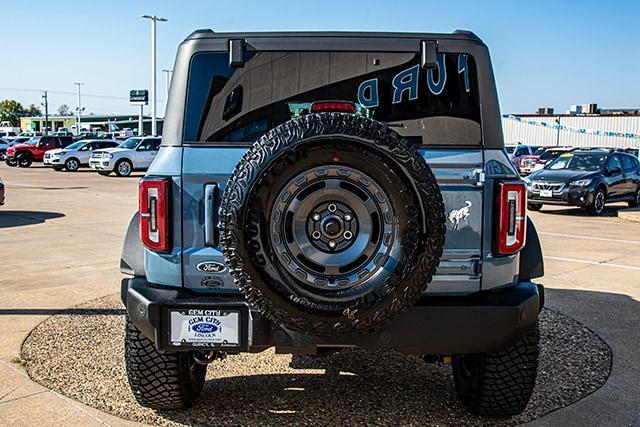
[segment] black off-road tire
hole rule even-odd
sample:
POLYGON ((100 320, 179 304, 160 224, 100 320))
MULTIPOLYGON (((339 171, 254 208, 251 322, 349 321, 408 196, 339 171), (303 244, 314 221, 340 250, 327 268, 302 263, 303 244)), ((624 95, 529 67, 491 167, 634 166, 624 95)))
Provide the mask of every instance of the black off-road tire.
POLYGON ((519 341, 506 349, 495 353, 463 355, 454 356, 452 360, 453 373, 457 394, 466 408, 472 413, 485 416, 500 417, 506 417, 519 414, 524 410, 532 394, 535 383, 538 363, 539 349, 539 333, 537 326, 519 341))
POLYGON ((152 341, 145 337, 127 318, 125 329, 125 363, 129 383, 134 396, 140 405, 157 410, 174 410, 181 409, 191 406, 201 393, 205 382, 206 366, 196 363, 191 352, 173 352, 159 353, 152 341))
POLYGON ((528 203, 527 205, 527 209, 533 211, 539 211, 541 210, 543 205, 540 203, 528 203))
POLYGON ((254 144, 237 165, 224 192, 221 208, 221 241, 226 262, 231 275, 249 302, 272 321, 289 329, 316 336, 331 337, 364 334, 377 330, 415 303, 431 281, 441 257, 445 231, 444 207, 441 194, 434 175, 422 156, 397 133, 382 123, 366 118, 344 113, 322 113, 307 115, 276 127, 254 144), (272 226, 272 214, 284 182, 309 171, 319 171, 326 166, 330 170, 336 167, 346 167, 369 174, 382 188, 397 217, 398 230, 396 234, 398 255, 383 260, 384 275, 366 275, 354 285, 345 289, 328 289, 318 290, 290 272, 275 251, 277 243, 272 226))

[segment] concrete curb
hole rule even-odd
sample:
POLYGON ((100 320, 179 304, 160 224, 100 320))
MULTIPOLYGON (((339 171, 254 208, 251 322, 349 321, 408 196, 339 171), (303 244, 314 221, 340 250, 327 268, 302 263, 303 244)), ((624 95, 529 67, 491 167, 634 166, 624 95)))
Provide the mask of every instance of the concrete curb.
POLYGON ((640 208, 630 208, 632 209, 627 209, 619 210, 618 213, 618 217, 623 220, 635 222, 640 222, 640 208))

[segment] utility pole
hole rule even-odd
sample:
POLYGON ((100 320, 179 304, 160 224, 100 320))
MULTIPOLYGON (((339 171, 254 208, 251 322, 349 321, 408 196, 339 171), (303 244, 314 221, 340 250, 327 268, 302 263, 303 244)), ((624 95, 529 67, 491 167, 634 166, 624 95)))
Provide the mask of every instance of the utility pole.
POLYGON ((48 130, 48 91, 44 90, 43 93, 42 98, 44 99, 44 103, 40 104, 45 107, 45 123, 43 135, 47 135, 48 133, 47 128, 48 130))
POLYGON ((157 91, 156 78, 157 67, 156 60, 156 28, 157 22, 166 22, 168 19, 152 15, 141 15, 142 18, 152 20, 151 31, 151 102, 151 115, 152 135, 157 137, 157 127, 156 118, 157 114, 156 107, 156 98, 157 100, 156 91, 157 91))
POLYGON ((164 72, 166 76, 166 99, 168 100, 170 85, 171 76, 172 70, 164 69, 161 71, 164 72))
POLYGON ((77 120, 76 127, 77 134, 78 136, 81 132, 81 114, 82 110, 81 103, 81 86, 85 84, 84 83, 78 82, 74 82, 75 85, 77 85, 77 120))

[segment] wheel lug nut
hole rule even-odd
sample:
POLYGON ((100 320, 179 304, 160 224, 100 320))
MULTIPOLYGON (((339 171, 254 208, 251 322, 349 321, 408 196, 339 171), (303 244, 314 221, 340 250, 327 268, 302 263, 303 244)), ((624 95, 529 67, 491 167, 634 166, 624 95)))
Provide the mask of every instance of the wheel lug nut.
POLYGON ((344 216, 344 220, 347 221, 351 221, 352 219, 352 218, 351 214, 345 214, 344 216))
POLYGON ((335 212, 337 210, 337 206, 336 205, 332 203, 333 204, 329 204, 327 208, 330 212, 335 212))
POLYGON ((318 230, 312 232, 312 238, 316 240, 320 239, 321 235, 321 234, 318 230))
POLYGON ((321 219, 321 215, 318 213, 314 213, 312 216, 313 221, 317 221, 316 222, 320 220, 321 219))
POLYGON ((343 237, 347 240, 350 240, 353 236, 352 232, 347 230, 343 233, 343 237))
POLYGON ((334 240, 330 240, 328 243, 328 246, 332 249, 334 249, 336 246, 336 242, 334 240))

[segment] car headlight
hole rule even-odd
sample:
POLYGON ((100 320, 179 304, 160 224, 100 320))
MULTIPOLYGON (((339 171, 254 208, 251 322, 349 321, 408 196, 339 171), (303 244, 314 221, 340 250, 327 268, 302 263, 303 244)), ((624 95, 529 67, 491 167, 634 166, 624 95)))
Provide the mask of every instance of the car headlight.
POLYGON ((569 185, 572 186, 585 187, 592 183, 592 179, 580 179, 570 182, 569 185))
POLYGON ((108 154, 104 154, 103 158, 110 159, 114 157, 113 154, 107 153, 108 154))

